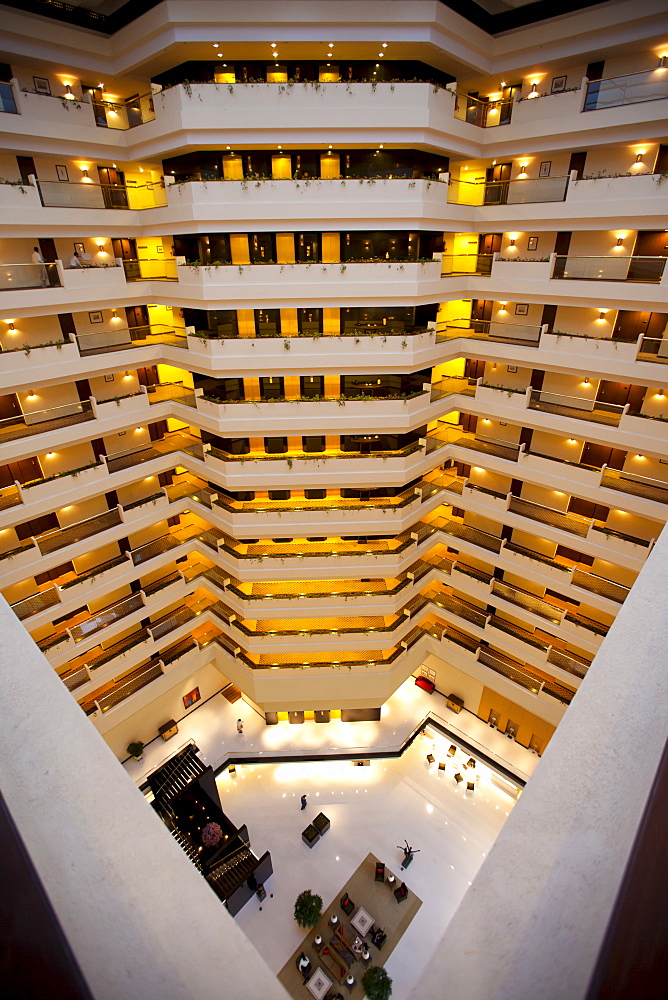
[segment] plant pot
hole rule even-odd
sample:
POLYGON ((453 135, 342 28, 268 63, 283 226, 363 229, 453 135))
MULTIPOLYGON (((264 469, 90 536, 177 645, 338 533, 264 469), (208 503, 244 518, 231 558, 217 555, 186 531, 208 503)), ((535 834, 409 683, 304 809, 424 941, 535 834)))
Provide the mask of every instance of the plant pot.
POLYGON ((317 829, 313 825, 309 825, 302 833, 302 841, 311 849, 320 838, 320 835, 317 829))

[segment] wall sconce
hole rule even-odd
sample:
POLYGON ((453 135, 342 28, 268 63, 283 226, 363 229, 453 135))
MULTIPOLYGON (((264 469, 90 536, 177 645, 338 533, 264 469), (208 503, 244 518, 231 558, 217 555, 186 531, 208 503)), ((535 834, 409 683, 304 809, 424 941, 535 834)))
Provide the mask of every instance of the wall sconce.
POLYGON ((36 394, 35 394, 33 389, 32 388, 28 394, 28 399, 32 399, 36 398, 36 394))
POLYGON ((599 311, 599 321, 605 321, 607 310, 603 309, 599 311))
POLYGON ((528 96, 530 98, 536 97, 538 96, 537 91, 537 84, 535 81, 531 86, 531 90, 528 96))
POLYGON ((500 305, 500 312, 507 312, 507 307, 506 309, 507 303, 505 302, 501 302, 500 305))
POLYGON ((643 155, 642 153, 638 153, 635 161, 637 163, 642 163, 643 161, 643 155))
POLYGON ((515 239, 511 239, 509 243, 509 247, 511 248, 515 248, 516 243, 515 239))
POLYGON ((657 394, 657 398, 664 398, 664 390, 662 389, 660 389, 657 394))
POLYGON ((65 88, 66 86, 66 92, 64 96, 66 100, 74 100, 75 96, 72 92, 71 85, 66 83, 65 88))
POLYGON ((568 439, 568 443, 571 444, 576 443, 576 439, 568 439))
POLYGON ((619 247, 623 246, 623 237, 618 237, 617 239, 616 246, 619 247))
POLYGON ((522 175, 526 175, 527 170, 525 164, 521 164, 519 174, 522 175))
POLYGON ((16 332, 15 330, 15 326, 13 322, 10 322, 9 324, 8 331, 11 332, 16 332))
POLYGON ((117 321, 121 320, 120 319, 117 314, 117 310, 116 309, 112 309, 112 313, 111 320, 112 322, 117 321))
POLYGON ((659 58, 659 68, 664 68, 668 67, 668 55, 661 55, 659 58))
POLYGON ((46 457, 49 458, 51 458, 55 456, 55 452, 49 452, 46 457))
POLYGON ((103 241, 101 241, 97 243, 97 245, 99 250, 102 251, 104 250, 105 242, 103 241))
POLYGON ((83 168, 82 169, 82 173, 83 177, 88 179, 89 178, 89 174, 88 169, 89 168, 85 167, 83 168))
POLYGON ((640 454, 635 455, 636 459, 642 460, 644 459, 644 455, 640 454))
POLYGON ((582 384, 585 385, 589 385, 589 379, 587 378, 585 378, 582 384))
POLYGON ((130 372, 126 371, 124 375, 124 379, 126 379, 126 380, 131 378, 130 372))

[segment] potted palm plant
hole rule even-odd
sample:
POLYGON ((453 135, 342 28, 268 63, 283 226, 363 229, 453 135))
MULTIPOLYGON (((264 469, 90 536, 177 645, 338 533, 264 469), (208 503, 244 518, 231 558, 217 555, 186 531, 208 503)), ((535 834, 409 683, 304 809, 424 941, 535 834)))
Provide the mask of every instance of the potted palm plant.
POLYGON ((141 760, 143 754, 143 750, 145 745, 142 741, 134 741, 130 742, 126 749, 127 753, 138 760, 141 760))
POLYGON ((370 966, 364 974, 361 981, 368 1000, 389 1000, 392 993, 392 980, 387 973, 384 967, 380 966, 370 966))

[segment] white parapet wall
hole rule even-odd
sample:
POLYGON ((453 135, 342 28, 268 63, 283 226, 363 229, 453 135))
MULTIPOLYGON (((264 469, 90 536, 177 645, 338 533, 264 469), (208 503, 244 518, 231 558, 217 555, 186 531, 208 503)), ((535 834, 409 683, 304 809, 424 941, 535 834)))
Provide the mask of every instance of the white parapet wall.
POLYGON ((3 796, 95 1000, 112 1000, 131 995, 146 1000, 208 1000, 215 996, 279 1000, 288 996, 228 912, 168 832, 0 596, 0 753, 3 796))
POLYGON ((666 735, 658 713, 668 697, 665 651, 668 640, 668 532, 660 537, 521 798, 511 814, 454 917, 429 966, 412 993, 413 1000, 441 996, 446 983, 448 995, 466 1000, 578 1000, 585 996, 661 757, 666 735))

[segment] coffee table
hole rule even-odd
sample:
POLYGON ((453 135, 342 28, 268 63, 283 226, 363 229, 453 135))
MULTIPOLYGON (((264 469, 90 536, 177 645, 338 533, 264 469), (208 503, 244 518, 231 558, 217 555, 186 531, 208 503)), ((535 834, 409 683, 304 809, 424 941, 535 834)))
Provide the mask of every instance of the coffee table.
POLYGON ((360 907, 351 922, 352 927, 357 930, 363 938, 374 924, 374 918, 362 907, 360 907))
POLYGON ((306 987, 317 1000, 323 1000, 330 988, 333 984, 331 978, 330 980, 319 966, 315 973, 306 983, 306 987))

